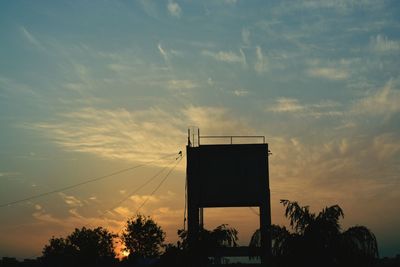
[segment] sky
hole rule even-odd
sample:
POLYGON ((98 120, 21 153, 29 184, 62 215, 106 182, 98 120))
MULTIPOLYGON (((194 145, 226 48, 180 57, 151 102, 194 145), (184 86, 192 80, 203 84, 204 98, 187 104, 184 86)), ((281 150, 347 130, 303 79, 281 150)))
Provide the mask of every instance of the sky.
MULTIPOLYGON (((0 204, 4 204, 106 175, 127 168, 146 165, 71 189, 0 208, 0 256, 38 257, 51 236, 66 236, 76 228, 102 226, 119 233, 128 218, 134 215, 143 202, 140 212, 153 217, 167 233, 167 242, 177 241, 176 230, 183 227, 186 158, 176 159, 179 151, 185 152, 188 126, 197 126, 202 135, 264 135, 273 155, 269 156, 272 217, 273 224, 287 225, 280 199, 295 200, 316 212, 327 206, 338 204, 343 208, 342 230, 357 224, 367 226, 377 237, 381 256, 393 256, 400 253, 400 27, 400 2, 371 0, 243 1, 239 0, 171 1, 142 0, 134 1, 0 1, 0 204), (152 181, 139 190, 140 186, 153 177, 152 181), (167 178, 155 192, 163 177, 167 178)), ((225 222, 238 229, 241 244, 246 244, 258 225, 258 213, 246 208, 205 209, 205 226, 211 228, 225 222)))

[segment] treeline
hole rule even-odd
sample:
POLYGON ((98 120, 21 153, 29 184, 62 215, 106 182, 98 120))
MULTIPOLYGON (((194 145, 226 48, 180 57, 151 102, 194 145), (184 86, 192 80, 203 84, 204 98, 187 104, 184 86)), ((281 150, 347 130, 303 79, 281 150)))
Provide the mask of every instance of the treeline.
MULTIPOLYGON (((237 247, 237 230, 224 224, 212 230, 201 229, 198 243, 195 250, 190 251, 187 242, 187 231, 178 229, 178 241, 174 244, 165 244, 165 232, 152 218, 140 215, 127 220, 123 233, 118 236, 102 227, 92 229, 83 227, 75 230, 66 237, 51 237, 48 243, 44 246, 41 256, 34 260, 27 260, 20 262, 12 258, 3 258, 0 262, 0 267, 56 267, 83 266, 87 267, 152 266, 188 266, 194 255, 199 263, 206 265, 212 263, 229 263, 228 259, 213 254, 221 247, 237 247), (118 259, 116 252, 117 246, 126 257, 118 259)), ((285 216, 290 220, 291 232, 284 227, 275 225, 271 226, 272 246, 272 259, 271 266, 333 266, 399 266, 400 256, 393 259, 379 259, 377 240, 373 233, 364 226, 354 226, 342 232, 339 221, 344 216, 342 209, 337 205, 327 207, 317 214, 310 212, 309 207, 300 205, 296 202, 282 200, 285 210, 285 216)), ((252 236, 249 247, 255 251, 260 248, 260 233, 258 229, 252 236)), ((258 258, 254 253, 253 258, 258 258)))
MULTIPOLYGON (((23 261, 19 261, 14 258, 4 257, 0 262, 0 267, 70 267, 74 266, 81 267, 146 266, 187 266, 191 258, 188 251, 187 234, 186 230, 178 230, 179 241, 175 244, 165 244, 165 232, 152 218, 141 215, 137 215, 127 221, 125 228, 120 236, 112 233, 103 227, 99 227, 92 229, 84 227, 75 229, 72 233, 65 237, 51 237, 48 243, 44 247, 42 251, 42 255, 36 259, 28 259, 23 261), (121 253, 126 256, 121 258, 117 253, 121 253)), ((237 246, 237 231, 225 225, 221 225, 211 231, 203 229, 201 233, 201 247, 207 248, 207 252, 222 246, 237 246)), ((208 260, 206 254, 204 258, 206 264, 208 260)))

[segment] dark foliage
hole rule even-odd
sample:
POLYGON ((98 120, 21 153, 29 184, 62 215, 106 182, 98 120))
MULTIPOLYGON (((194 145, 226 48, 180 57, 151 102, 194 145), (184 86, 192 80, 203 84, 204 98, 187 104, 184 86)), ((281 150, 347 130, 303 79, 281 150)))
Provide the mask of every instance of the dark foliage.
POLYGON ((220 263, 224 261, 224 258, 217 255, 218 248, 225 247, 232 247, 237 246, 238 234, 237 230, 228 226, 227 224, 223 224, 212 230, 201 229, 199 235, 199 240, 196 247, 191 250, 188 248, 187 237, 187 231, 183 230, 178 230, 178 235, 180 239, 176 246, 170 244, 161 258, 160 263, 163 266, 188 266, 191 258, 195 257, 201 261, 203 265, 210 264, 211 262, 220 263), (209 260, 210 256, 213 260, 209 260))
MULTIPOLYGON (((281 202, 286 208, 285 215, 289 220, 293 232, 289 232, 286 228, 274 225, 271 227, 272 245, 272 251, 274 263, 279 266, 374 266, 378 257, 378 250, 376 238, 370 230, 363 226, 354 226, 343 232, 342 233, 338 219, 345 217, 343 211, 338 205, 324 208, 318 215, 310 212, 308 206, 301 206, 296 202, 292 202, 288 200, 281 200, 281 202)), ((260 233, 257 229, 252 238, 250 244, 251 247, 260 247, 260 233)))
POLYGON ((149 217, 146 217, 142 215, 137 215, 137 216, 127 221, 125 230, 122 235, 122 239, 125 244, 127 251, 129 251, 129 259, 132 260, 151 258, 158 258, 161 254, 161 250, 164 245, 163 243, 165 239, 165 232, 158 226, 154 220, 149 217))
POLYGON ((109 232, 105 229, 101 227, 90 229, 84 227, 80 229, 75 229, 75 231, 66 238, 57 238, 53 237, 49 240, 49 244, 45 245, 42 252, 42 256, 40 259, 44 266, 50 266, 55 267, 60 266, 109 266, 115 262, 115 255, 113 243, 114 235, 109 232))
MULTIPOLYGON (((19 261, 14 258, 6 258, 0 259, 0 267, 10 267, 89 266, 137 266, 174 266, 179 267, 188 266, 195 252, 196 257, 200 255, 199 259, 204 265, 212 263, 222 263, 224 259, 213 253, 220 247, 231 247, 237 245, 237 231, 224 224, 212 230, 203 229, 200 234, 198 246, 195 251, 189 251, 187 243, 187 232, 183 230, 178 230, 179 240, 176 245, 162 245, 165 235, 161 228, 150 218, 139 215, 132 220, 128 220, 127 229, 131 229, 127 237, 135 235, 134 250, 135 260, 117 261, 114 254, 113 239, 117 237, 103 228, 88 229, 84 227, 76 230, 65 238, 58 238, 52 237, 44 248, 42 258, 19 261), (214 256, 211 262, 207 256, 214 256), (146 242, 155 242, 151 245, 146 242)), ((284 200, 283 204, 286 208, 285 213, 289 220, 292 231, 280 226, 272 225, 271 229, 273 261, 270 266, 374 266, 395 267, 400 266, 400 257, 379 259, 376 239, 372 232, 363 226, 351 227, 345 231, 341 231, 339 220, 344 216, 341 208, 336 205, 324 209, 318 214, 311 213, 308 207, 302 207, 296 202, 284 200)), ((250 245, 255 248, 260 246, 260 234, 258 229, 251 238, 250 245)))

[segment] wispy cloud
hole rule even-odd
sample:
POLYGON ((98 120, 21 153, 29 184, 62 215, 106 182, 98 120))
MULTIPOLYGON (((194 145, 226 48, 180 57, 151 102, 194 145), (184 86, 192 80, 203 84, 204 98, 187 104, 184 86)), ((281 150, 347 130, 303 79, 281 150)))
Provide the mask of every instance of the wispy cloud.
POLYGON ((158 10, 156 2, 149 0, 139 0, 139 2, 141 5, 145 13, 149 16, 153 18, 158 18, 158 10))
POLYGON ((358 114, 375 115, 382 115, 389 116, 395 113, 400 112, 400 89, 395 88, 396 82, 390 79, 383 87, 379 89, 367 96, 359 100, 354 104, 353 111, 358 114))
POLYGON ((21 83, 13 79, 10 79, 6 77, 0 76, 0 85, 1 89, 0 91, 0 95, 8 95, 6 96, 15 95, 19 95, 17 94, 25 95, 25 97, 35 98, 38 99, 42 97, 34 90, 33 90, 31 86, 27 84, 21 83))
MULTIPOLYGON (((107 228, 111 231, 118 232, 122 227, 124 223, 120 216, 108 216, 107 220, 104 217, 96 216, 85 215, 81 213, 81 211, 76 208, 72 208, 68 210, 67 216, 59 216, 48 211, 41 207, 41 209, 37 209, 33 212, 32 216, 37 222, 37 223, 45 225, 47 229, 52 229, 53 232, 67 231, 82 226, 91 227, 95 227, 102 226, 107 228), (53 229, 57 229, 56 231, 53 229)), ((133 214, 128 212, 124 215, 130 216, 133 214)), ((43 232, 39 233, 43 235, 43 232)))
POLYGON ((386 161, 389 162, 393 161, 396 162, 395 156, 400 155, 400 144, 398 136, 398 134, 390 133, 384 133, 377 136, 373 139, 373 147, 376 153, 377 158, 382 162, 382 163, 386 161))
POLYGON ((16 172, 0 172, 0 177, 13 177, 18 176, 22 173, 16 172))
POLYGON ((244 135, 252 133, 254 131, 247 123, 243 118, 233 116, 228 109, 220 107, 201 107, 191 106, 182 111, 190 125, 194 125, 199 127, 203 133, 208 133, 211 135, 228 135, 231 133, 244 134, 244 135))
POLYGON ((332 80, 344 80, 348 78, 349 77, 349 73, 345 70, 331 67, 316 67, 308 69, 307 73, 309 76, 316 77, 324 78, 332 80))
POLYGON ((171 0, 170 0, 167 5, 167 9, 170 15, 177 18, 180 18, 182 10, 178 3, 171 0))
POLYGON ((57 134, 56 143, 62 146, 66 150, 90 153, 95 154, 102 157, 135 161, 146 161, 157 158, 161 155, 169 154, 180 150, 182 145, 180 141, 184 134, 184 128, 181 120, 175 118, 171 115, 159 109, 154 109, 132 112, 123 109, 113 110, 102 110, 91 108, 86 108, 61 115, 63 119, 64 123, 39 123, 34 125, 34 128, 39 129, 50 134, 57 134))
POLYGON ((171 49, 167 49, 160 43, 158 43, 157 47, 158 51, 163 58, 165 62, 169 69, 171 68, 171 58, 175 57, 176 56, 182 56, 182 53, 179 51, 171 49))
MULTIPOLYGON (((397 80, 389 80, 383 87, 373 91, 371 91, 365 96, 357 100, 347 107, 343 107, 340 103, 330 100, 326 100, 316 103, 302 103, 297 99, 284 97, 276 99, 274 104, 267 108, 267 111, 271 111, 277 113, 292 113, 298 116, 312 116, 316 117, 329 116, 343 116, 346 112, 353 119, 357 119, 352 115, 384 116, 382 117, 387 118, 393 115, 400 112, 400 91, 397 87, 397 80)), ((339 126, 342 128, 354 127, 356 125, 354 121, 350 121, 345 124, 347 126, 339 126)))
POLYGON ((22 27, 21 25, 20 30, 22 34, 29 43, 40 49, 43 49, 43 45, 39 42, 37 38, 23 26, 22 27))
POLYGON ((122 216, 127 218, 133 214, 133 210, 128 209, 130 208, 120 206, 118 207, 117 207, 112 211, 114 211, 119 214, 122 215, 122 216))
POLYGON ((225 108, 190 106, 181 110, 168 112, 158 108, 151 108, 146 110, 130 111, 123 109, 110 110, 106 109, 85 108, 72 112, 61 114, 57 122, 36 123, 28 127, 38 130, 53 138, 55 142, 66 150, 94 154, 101 157, 132 161, 147 162, 181 150, 186 140, 186 128, 190 125, 196 125, 209 134, 221 134, 247 132, 250 128, 240 119, 236 118, 225 108))
POLYGON ((343 111, 339 110, 340 104, 336 102, 328 100, 324 100, 317 103, 309 104, 302 104, 298 99, 292 98, 288 98, 282 97, 284 98, 279 98, 275 100, 275 102, 271 107, 267 108, 267 111, 271 111, 277 113, 289 113, 293 114, 297 116, 309 116, 313 117, 318 118, 326 116, 343 116, 343 111))
POLYGON ((237 0, 226 0, 224 1, 226 4, 233 5, 237 3, 237 0))
MULTIPOLYGON (((57 233, 70 231, 71 229, 78 228, 82 226, 93 227, 103 226, 116 233, 122 230, 127 219, 134 215, 138 207, 146 201, 148 203, 140 209, 141 211, 151 215, 168 233, 172 233, 176 231, 179 222, 183 212, 181 208, 177 209, 173 207, 176 205, 177 198, 176 194, 170 191, 154 195, 136 195, 130 198, 133 203, 125 206, 119 206, 108 212, 103 211, 99 211, 99 213, 89 214, 84 206, 74 206, 68 203, 63 207, 58 207, 58 209, 65 209, 66 213, 62 216, 51 211, 44 209, 43 206, 37 204, 33 206, 34 210, 32 216, 35 220, 34 226, 43 225, 52 231, 57 233)), ((174 234, 169 240, 174 241, 176 238, 174 234)), ((60 197, 65 201, 65 196, 60 197)), ((43 231, 39 234, 44 234, 43 231)))
POLYGON ((293 112, 305 109, 305 107, 301 105, 297 99, 289 98, 281 98, 277 99, 275 104, 268 109, 269 110, 275 112, 293 112))
POLYGON ((164 59, 165 60, 169 59, 168 58, 167 52, 164 50, 161 44, 162 43, 158 43, 157 47, 159 52, 160 52, 161 55, 164 59))
POLYGON ((108 65, 109 68, 114 71, 118 73, 125 72, 131 70, 131 66, 126 65, 124 64, 116 63, 112 63, 108 65))
MULTIPOLYGON (((308 0, 304 0, 306 1, 292 2, 287 9, 331 9, 343 12, 348 12, 355 9, 360 8, 370 9, 375 10, 380 8, 385 4, 381 1, 363 0, 332 0, 328 1, 308 0)), ((286 1, 284 3, 288 4, 286 1)))
POLYGON ((169 80, 168 83, 168 88, 174 90, 187 90, 192 89, 196 87, 197 87, 197 85, 194 81, 190 80, 169 80))
POLYGON ((249 94, 249 91, 241 89, 236 89, 238 90, 234 90, 233 93, 234 95, 240 97, 245 96, 249 94))
POLYGON ((245 45, 250 45, 250 30, 246 28, 243 28, 241 32, 242 40, 245 45))
POLYGON ((378 52, 382 52, 399 51, 400 49, 400 41, 392 40, 391 40, 386 36, 378 34, 377 36, 371 38, 370 41, 370 45, 373 50, 378 52))
POLYGON ((65 203, 69 206, 74 207, 79 207, 83 206, 82 202, 76 197, 71 195, 68 195, 64 193, 59 193, 59 194, 63 199, 65 203))
POLYGON ((318 188, 318 195, 328 202, 350 202, 356 199, 375 199, 373 195, 394 192, 395 176, 398 169, 397 164, 399 163, 395 156, 400 153, 400 143, 395 135, 388 133, 372 137, 368 136, 342 137, 337 136, 331 141, 306 141, 302 138, 293 137, 289 138, 275 138, 273 142, 273 159, 271 163, 271 177, 273 177, 272 186, 273 193, 279 193, 280 198, 286 195, 296 199, 306 199, 310 201, 310 197, 299 194, 299 188, 310 192, 318 188), (357 187, 357 195, 352 194, 353 189, 357 187), (384 172, 380 171, 384 167, 384 172), (291 168, 287 168, 288 164, 291 168))
POLYGON ((132 201, 138 206, 145 202, 152 203, 156 203, 160 202, 160 198, 156 196, 152 195, 134 195, 130 197, 131 202, 132 201))
POLYGON ((256 60, 257 58, 254 68, 258 73, 262 73, 266 71, 267 69, 267 60, 263 54, 262 50, 260 46, 257 46, 256 49, 256 60))
POLYGON ((244 66, 247 64, 245 55, 242 49, 240 49, 238 54, 231 51, 224 51, 214 52, 207 50, 203 50, 202 53, 203 55, 211 57, 218 61, 220 61, 230 63, 240 63, 244 66))

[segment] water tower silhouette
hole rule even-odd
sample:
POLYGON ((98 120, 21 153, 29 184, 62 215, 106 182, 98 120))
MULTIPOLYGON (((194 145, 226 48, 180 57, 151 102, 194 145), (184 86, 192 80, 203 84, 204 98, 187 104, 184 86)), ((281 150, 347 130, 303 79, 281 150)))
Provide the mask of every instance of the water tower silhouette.
MULTIPOLYGON (((260 216, 261 248, 258 252, 261 259, 261 264, 265 266, 271 258, 271 235, 270 231, 271 217, 269 180, 268 147, 264 136, 200 136, 200 129, 188 129, 187 159, 187 198, 188 220, 188 241, 189 249, 195 250, 198 246, 199 232, 203 224, 203 208, 218 207, 258 207, 260 216)), ((223 250, 224 255, 219 256, 247 256, 249 249, 241 247, 223 250)), ((192 266, 201 266, 195 255, 192 260, 192 266)))

